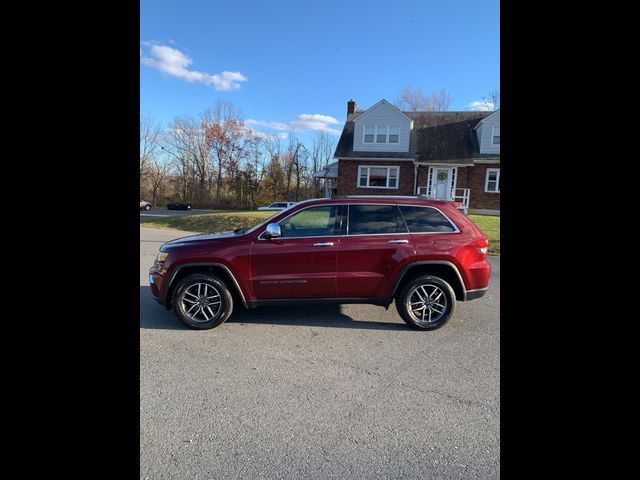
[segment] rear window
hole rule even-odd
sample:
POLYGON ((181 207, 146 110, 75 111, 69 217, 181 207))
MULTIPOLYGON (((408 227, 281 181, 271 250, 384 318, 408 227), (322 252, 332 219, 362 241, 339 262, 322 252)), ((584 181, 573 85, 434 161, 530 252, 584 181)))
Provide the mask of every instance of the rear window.
POLYGON ((407 233, 407 232, 397 207, 392 205, 349 205, 349 235, 366 234, 382 234, 407 233))
POLYGON ((456 228, 441 212, 431 207, 405 206, 401 204, 400 209, 410 233, 451 232, 455 232, 456 228))

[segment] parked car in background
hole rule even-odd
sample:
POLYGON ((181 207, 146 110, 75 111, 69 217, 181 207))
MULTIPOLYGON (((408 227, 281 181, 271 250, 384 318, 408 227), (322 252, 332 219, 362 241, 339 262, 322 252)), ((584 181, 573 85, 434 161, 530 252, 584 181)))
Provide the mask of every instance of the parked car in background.
POLYGON ((153 207, 152 206, 149 202, 143 201, 145 200, 140 199, 140 210, 144 210, 148 211, 149 210, 153 207))
POLYGON ((283 210, 290 207, 294 205, 298 202, 275 202, 267 206, 260 207, 256 210, 262 211, 266 211, 283 210))
POLYGON ((453 314, 457 302, 478 299, 486 294, 490 279, 491 266, 487 259, 489 241, 487 235, 451 202, 389 196, 385 197, 349 197, 302 201, 290 209, 280 212, 253 228, 242 228, 229 232, 184 237, 163 244, 149 273, 152 297, 169 308, 174 308, 177 315, 186 325, 198 329, 210 329, 223 323, 231 315, 235 302, 251 308, 265 305, 307 304, 332 302, 337 304, 365 303, 388 307, 392 302, 407 325, 419 330, 432 330, 443 326, 453 314))
POLYGON ((167 209, 170 210, 191 210, 193 205, 189 202, 173 202, 175 203, 171 203, 167 204, 167 209))

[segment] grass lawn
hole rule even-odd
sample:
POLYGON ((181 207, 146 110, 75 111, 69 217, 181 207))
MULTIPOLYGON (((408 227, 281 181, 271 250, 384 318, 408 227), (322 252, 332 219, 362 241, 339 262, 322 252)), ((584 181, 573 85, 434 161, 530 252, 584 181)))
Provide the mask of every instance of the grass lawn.
POLYGON ((474 215, 469 215, 469 218, 480 227, 489 238, 489 254, 498 255, 500 254, 500 216, 474 215))
MULTIPOLYGON (((239 228, 254 226, 279 212, 275 211, 221 211, 210 214, 166 217, 140 217, 140 223, 144 226, 159 228, 166 228, 205 233, 218 233, 224 231, 229 231, 239 228)), ((489 238, 490 242, 489 249, 489 254, 500 255, 500 217, 496 216, 474 215, 468 217, 481 228, 489 238)))
POLYGON ((280 211, 221 211, 214 213, 208 214, 164 217, 140 217, 140 222, 142 226, 158 228, 168 228, 194 232, 209 233, 217 233, 225 231, 231 231, 238 228, 251 227, 260 223, 280 211))

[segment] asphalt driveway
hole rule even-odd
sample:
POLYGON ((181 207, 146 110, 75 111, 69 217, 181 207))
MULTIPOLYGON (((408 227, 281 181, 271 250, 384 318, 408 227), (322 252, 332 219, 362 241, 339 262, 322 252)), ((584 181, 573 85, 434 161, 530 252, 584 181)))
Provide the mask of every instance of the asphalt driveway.
POLYGON ((493 270, 491 287, 484 299, 458 304, 454 317, 442 328, 428 333, 408 329, 391 304, 388 311, 381 307, 362 305, 287 307, 265 307, 253 310, 238 310, 224 325, 209 331, 188 330, 176 317, 150 298, 147 272, 162 242, 188 233, 161 229, 141 228, 140 259, 140 419, 141 479, 181 478, 268 479, 474 478, 481 479, 499 478, 500 433, 499 342, 500 258, 492 257, 493 270))

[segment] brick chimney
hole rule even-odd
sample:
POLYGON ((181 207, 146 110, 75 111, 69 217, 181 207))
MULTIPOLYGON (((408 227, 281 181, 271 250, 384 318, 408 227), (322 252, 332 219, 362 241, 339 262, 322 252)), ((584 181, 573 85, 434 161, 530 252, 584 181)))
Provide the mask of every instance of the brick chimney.
POLYGON ((351 99, 348 102, 347 114, 348 118, 354 114, 355 112, 356 107, 356 103, 355 100, 351 99))

